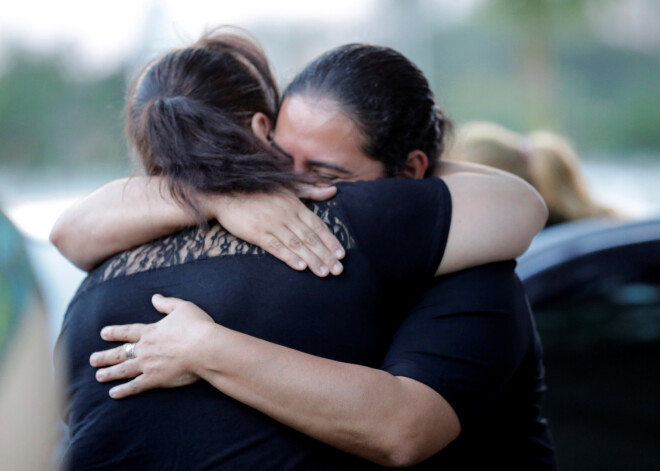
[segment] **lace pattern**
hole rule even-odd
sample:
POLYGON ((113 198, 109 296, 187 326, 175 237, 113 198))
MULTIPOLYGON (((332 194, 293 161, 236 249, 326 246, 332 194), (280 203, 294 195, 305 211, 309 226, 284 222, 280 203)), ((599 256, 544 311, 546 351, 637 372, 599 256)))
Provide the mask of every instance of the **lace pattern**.
MULTIPOLYGON (((263 249, 234 236, 216 223, 207 228, 196 227, 187 229, 173 235, 156 240, 113 256, 92 272, 83 282, 77 293, 81 293, 105 281, 142 272, 179 265, 195 261, 219 256, 246 255, 262 255, 266 253, 263 249)), ((333 201, 309 205, 311 210, 327 224, 346 250, 354 248, 356 244, 344 222, 334 214, 333 209, 337 204, 333 201)))

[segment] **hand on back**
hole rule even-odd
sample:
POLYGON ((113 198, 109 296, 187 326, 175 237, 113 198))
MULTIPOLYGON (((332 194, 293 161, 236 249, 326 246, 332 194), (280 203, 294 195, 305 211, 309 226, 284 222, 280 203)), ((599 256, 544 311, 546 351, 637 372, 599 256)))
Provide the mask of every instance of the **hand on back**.
POLYGON ((344 270, 340 260, 345 254, 343 247, 326 224, 298 198, 320 201, 333 197, 336 193, 336 187, 317 187, 309 185, 300 188, 297 195, 289 192, 263 193, 243 195, 232 197, 213 195, 206 195, 204 199, 206 214, 211 218, 215 219, 230 233, 244 240, 260 247, 272 255, 288 264, 292 269, 301 270, 308 268, 317 276, 324 277, 329 274, 338 275, 344 270))

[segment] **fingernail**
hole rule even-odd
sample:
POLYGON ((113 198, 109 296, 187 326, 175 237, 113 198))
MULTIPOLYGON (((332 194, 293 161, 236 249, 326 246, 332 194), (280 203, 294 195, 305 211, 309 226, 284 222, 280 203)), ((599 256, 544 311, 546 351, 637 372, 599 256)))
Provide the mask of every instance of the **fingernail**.
POLYGON ((110 388, 109 395, 113 398, 115 398, 117 396, 118 392, 116 388, 112 388, 111 390, 110 388))
POLYGON ((93 364, 95 363, 97 358, 97 354, 92 354, 90 357, 90 363, 93 364))
POLYGON ((341 273, 343 269, 342 263, 338 262, 333 265, 332 272, 335 275, 337 275, 341 273))
POLYGON ((307 266, 305 262, 301 261, 300 260, 297 264, 298 268, 300 268, 302 270, 306 268, 307 266))
POLYGON ((345 251, 342 249, 338 249, 335 253, 336 257, 341 259, 342 258, 345 256, 345 251))
POLYGON ((319 272, 324 276, 328 274, 330 270, 329 269, 327 266, 323 265, 319 268, 319 272))

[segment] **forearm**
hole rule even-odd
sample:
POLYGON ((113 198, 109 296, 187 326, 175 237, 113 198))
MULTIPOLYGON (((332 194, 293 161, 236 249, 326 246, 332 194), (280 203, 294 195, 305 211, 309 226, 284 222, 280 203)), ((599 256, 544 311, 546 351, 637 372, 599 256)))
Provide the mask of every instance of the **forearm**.
POLYGON ((67 259, 83 270, 90 270, 108 257, 116 253, 177 231, 184 227, 195 223, 194 217, 174 201, 168 192, 162 186, 162 180, 157 177, 134 177, 112 181, 71 206, 61 215, 53 227, 50 236, 51 241, 67 259))
POLYGON ((409 465, 431 456, 457 436, 460 428, 454 412, 442 397, 430 388, 409 378, 395 377, 381 370, 329 360, 306 354, 233 331, 216 325, 209 332, 205 341, 198 343, 202 351, 196 351, 196 364, 192 368, 195 373, 226 394, 303 433, 337 448, 384 465, 409 465))
POLYGON ((495 201, 505 206, 517 202, 524 205, 525 216, 532 220, 531 226, 537 226, 539 221, 542 221, 541 228, 547 218, 547 208, 540 194, 530 183, 514 174, 490 166, 469 162, 441 161, 438 166, 437 176, 445 179, 445 181, 457 178, 479 178, 479 182, 473 181, 473 191, 480 189, 486 183, 487 188, 483 192, 485 196, 489 196, 488 192, 495 197, 495 201), (508 194, 503 199, 500 194, 508 194))
POLYGON ((451 193, 452 205, 452 213, 449 233, 443 257, 436 274, 444 274, 483 264, 517 258, 526 251, 534 237, 543 229, 548 216, 548 210, 541 196, 529 183, 507 172, 489 173, 457 172, 443 177, 451 193))

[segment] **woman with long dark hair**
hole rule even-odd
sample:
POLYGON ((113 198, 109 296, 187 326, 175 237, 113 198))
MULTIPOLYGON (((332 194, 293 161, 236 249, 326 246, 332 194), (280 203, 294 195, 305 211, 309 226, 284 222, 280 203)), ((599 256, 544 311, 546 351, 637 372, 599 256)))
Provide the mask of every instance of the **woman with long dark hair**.
MULTIPOLYGON (((505 236, 470 235, 508 222, 507 210, 494 214, 490 204, 515 201, 528 187, 492 171, 476 175, 454 174, 443 180, 390 179, 339 185, 336 198, 311 207, 330 226, 348 254, 342 276, 324 280, 309 273, 292 271, 254 246, 237 239, 216 225, 194 228, 116 255, 90 274, 69 307, 60 340, 61 358, 70 360, 71 465, 76 468, 111 467, 213 469, 223 465, 231 469, 343 469, 351 464, 364 469, 369 464, 317 442, 279 423, 384 465, 402 462, 379 451, 378 444, 360 443, 359 420, 327 437, 322 412, 290 418, 291 395, 275 405, 257 379, 239 374, 242 367, 265 374, 272 385, 310 387, 306 380, 288 369, 298 356, 340 373, 343 364, 360 374, 378 368, 405 307, 435 274, 458 267, 517 255, 541 226, 546 213, 538 201, 519 208, 539 215, 526 222, 529 233, 526 242, 517 227, 505 236), (97 384, 86 358, 104 347, 96 332, 109 323, 133 325, 103 330, 103 338, 130 342, 91 359, 94 366, 121 364, 97 371, 97 384), (193 362, 226 361, 239 366, 232 379, 224 373, 199 382, 200 371, 193 362), (152 302, 162 312, 172 312, 164 321, 147 327, 134 322, 154 323, 158 315, 149 307, 152 292, 188 299, 209 313, 210 317, 191 303, 155 297, 152 302), (457 262, 463 246, 480 237, 488 241, 474 245, 467 262, 457 262), (106 396, 125 397, 153 387, 187 386, 171 391, 156 389, 116 403, 106 396), (488 197, 483 214, 470 206, 467 196, 488 197), (148 385, 154 375, 174 365, 177 373, 148 385), (168 334, 173 342, 153 344, 149 333, 168 334), (105 384, 124 377, 137 377, 127 385, 105 384), (185 311, 185 323, 177 322, 177 309, 185 311), (200 341, 211 331, 217 342, 200 341), (490 238, 496 254, 484 248, 490 238), (473 223, 467 232, 460 217, 473 223)), ((418 134, 402 134, 410 143, 390 161, 379 161, 365 151, 364 129, 350 124, 355 117, 324 97, 297 96, 318 101, 324 123, 298 119, 289 107, 284 125, 301 130, 299 145, 311 142, 302 123, 318 129, 330 123, 343 138, 333 150, 347 161, 336 164, 292 150, 290 132, 276 129, 271 151, 269 115, 253 104, 242 108, 250 91, 264 87, 264 77, 256 63, 231 40, 218 36, 205 45, 176 51, 151 64, 137 81, 129 99, 128 134, 149 172, 167 182, 166 204, 180 200, 197 219, 206 215, 204 199, 207 193, 226 193, 240 200, 255 192, 276 199, 278 190, 286 190, 307 179, 284 169, 291 162, 315 168, 317 181, 323 169, 368 179, 373 175, 423 177, 444 137, 432 94, 423 99, 434 110, 424 118, 433 125, 418 134), (228 93, 226 68, 247 72, 238 85, 247 95, 228 93), (232 97, 229 103, 209 97, 215 93, 232 97), (418 147, 419 137, 428 138, 429 148, 418 147), (224 117, 208 119, 207 109, 224 117), (227 177, 232 184, 214 181, 227 177), (204 100, 194 98, 200 89, 204 100)), ((444 403, 439 413, 443 429, 438 437, 433 427, 424 431, 424 450, 411 459, 420 461, 458 436, 460 425, 450 406, 444 403)), ((420 403, 438 403, 437 394, 400 379, 404 391, 414 389, 420 403)), ((305 394, 297 396, 298 406, 305 408, 305 394)), ((389 380, 382 377, 378 383, 389 389, 389 380)), ((343 380, 326 383, 341 389, 343 380)), ((373 412, 373 404, 363 403, 364 409, 373 412)), ((356 407, 346 397, 349 412, 356 407)), ((288 106, 297 105, 290 94, 288 106)))

